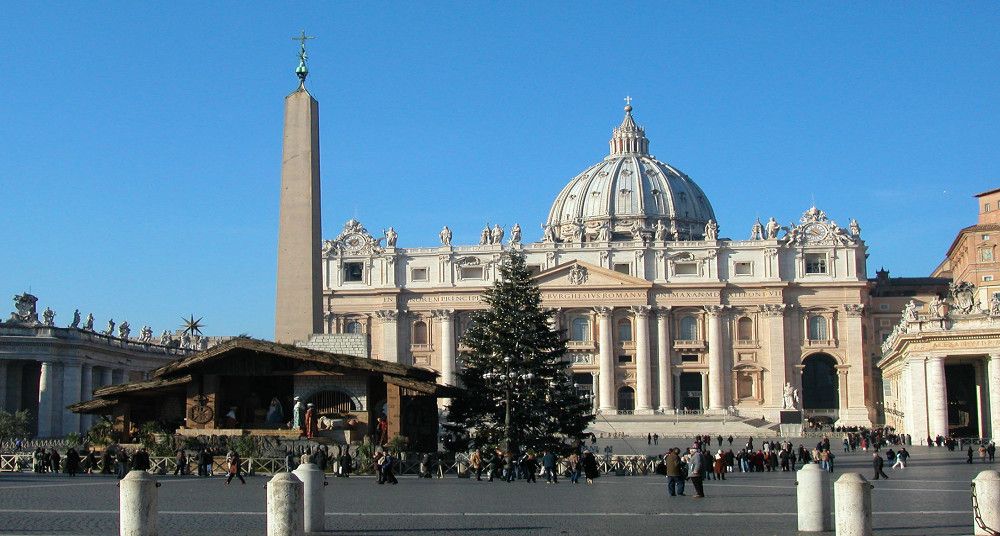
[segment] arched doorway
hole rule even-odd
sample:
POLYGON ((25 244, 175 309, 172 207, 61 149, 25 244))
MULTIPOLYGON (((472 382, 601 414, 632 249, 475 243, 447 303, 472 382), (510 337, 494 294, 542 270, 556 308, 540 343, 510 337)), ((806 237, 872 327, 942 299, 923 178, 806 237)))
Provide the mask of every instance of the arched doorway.
POLYGON ((633 388, 626 386, 620 388, 618 392, 618 404, 617 408, 619 412, 630 412, 634 411, 634 403, 635 397, 633 388))
POLYGON ((832 356, 820 353, 811 355, 803 361, 804 368, 802 375, 802 407, 806 410, 839 410, 839 382, 836 368, 837 362, 832 356))

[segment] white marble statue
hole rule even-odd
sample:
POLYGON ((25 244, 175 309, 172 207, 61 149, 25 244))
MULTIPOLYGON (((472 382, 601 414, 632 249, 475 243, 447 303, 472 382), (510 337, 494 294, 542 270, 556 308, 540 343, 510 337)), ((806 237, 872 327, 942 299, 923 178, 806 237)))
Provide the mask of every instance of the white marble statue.
POLYGON ((83 329, 86 331, 94 331, 94 317, 92 313, 88 313, 83 329))
POLYGON ((159 343, 164 346, 169 345, 172 339, 171 335, 168 330, 164 330, 161 334, 159 343))
POLYGON ((989 302, 989 312, 990 316, 1000 316, 1000 298, 997 294, 993 294, 989 302))
POLYGON ((752 226, 750 240, 762 240, 764 236, 764 229, 762 224, 758 218, 752 226))
POLYGON ((127 320, 123 321, 119 327, 118 334, 119 332, 119 338, 127 340, 130 334, 130 326, 127 320))
POLYGON ((662 220, 657 220, 656 226, 654 228, 654 239, 657 241, 666 241, 667 239, 668 228, 664 224, 662 220))
POLYGON ((773 216, 768 221, 765 228, 765 237, 768 239, 776 239, 779 231, 781 227, 773 216))
POLYGON ((114 336, 114 333, 115 323, 113 319, 109 319, 107 327, 103 334, 109 336, 114 336))
POLYGON ((481 232, 479 245, 487 245, 490 243, 491 235, 491 231, 488 223, 481 232))
POLYGON ((74 311, 72 323, 69 327, 74 328, 79 328, 79 325, 81 321, 81 317, 79 309, 77 309, 74 311))
POLYGON ((718 238, 719 226, 714 220, 710 219, 705 226, 704 234, 705 240, 717 240, 718 238))
POLYGON ((904 307, 903 313, 903 317, 905 321, 910 322, 915 322, 919 320, 919 314, 918 316, 917 306, 913 300, 910 300, 904 307))
POLYGON ((783 389, 782 402, 782 409, 791 410, 797 409, 798 395, 797 389, 793 388, 787 381, 783 389))
POLYGON ((452 231, 445 225, 440 232, 439 237, 442 245, 447 246, 451 246, 452 236, 452 231))
POLYGON ((495 224, 490 234, 490 244, 495 245, 501 245, 505 233, 503 229, 499 224, 495 224))
POLYGON ((522 234, 522 230, 519 224, 515 223, 510 232, 510 244, 517 244, 521 242, 522 234))
POLYGON ((557 241, 555 230, 555 226, 543 223, 541 226, 543 233, 542 242, 553 243, 557 241))
POLYGON ((54 321, 55 313, 49 307, 45 307, 47 308, 43 311, 43 323, 48 326, 54 326, 54 321))
POLYGON ((385 235, 386 245, 388 247, 396 247, 398 235, 394 228, 390 227, 388 230, 384 231, 385 235))
POLYGON ((851 235, 856 238, 859 238, 861 233, 861 228, 855 218, 851 218, 849 222, 849 227, 851 235))

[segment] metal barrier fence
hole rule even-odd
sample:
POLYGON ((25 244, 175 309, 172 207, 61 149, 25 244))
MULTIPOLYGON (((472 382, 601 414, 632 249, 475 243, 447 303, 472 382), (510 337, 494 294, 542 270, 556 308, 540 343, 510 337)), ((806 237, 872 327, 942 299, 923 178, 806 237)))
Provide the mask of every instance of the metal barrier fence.
MULTIPOLYGON (((604 474, 613 474, 621 476, 644 475, 652 474, 660 458, 652 456, 624 455, 602 455, 596 457, 599 471, 604 474)), ((426 469, 431 475, 438 476, 451 475, 466 476, 471 469, 467 454, 459 454, 452 458, 434 457, 426 469)), ((254 475, 271 475, 285 470, 285 458, 262 457, 241 459, 241 467, 244 473, 254 475)), ((31 471, 34 463, 33 456, 29 454, 0 454, 0 472, 18 472, 31 471)), ((421 454, 407 453, 399 457, 395 470, 396 474, 421 474, 421 454)), ((177 460, 173 457, 150 457, 150 474, 173 474, 177 468, 177 460)), ((371 461, 360 463, 354 462, 353 474, 374 474, 374 467, 371 461)), ((225 474, 229 469, 224 457, 215 457, 212 464, 213 474, 225 474)), ((197 463, 190 457, 180 474, 197 474, 197 463)), ((334 460, 329 460, 326 471, 331 474, 335 473, 337 465, 334 460)), ((93 472, 101 472, 104 466, 99 458, 93 472)), ((559 472, 563 473, 569 468, 564 460, 559 465, 559 472)), ((111 473, 116 469, 112 466, 111 473)))

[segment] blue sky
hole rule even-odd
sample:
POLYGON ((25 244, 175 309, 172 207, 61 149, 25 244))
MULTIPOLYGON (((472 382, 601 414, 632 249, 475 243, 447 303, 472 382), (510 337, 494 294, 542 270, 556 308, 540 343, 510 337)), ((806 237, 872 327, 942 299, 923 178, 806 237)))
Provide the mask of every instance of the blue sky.
POLYGON ((996 154, 1000 144, 998 3, 581 2, 307 3, 188 2, 10 3, 0 17, 0 148, 0 295, 30 290, 66 324, 75 306, 98 317, 174 330, 184 315, 204 316, 208 333, 273 336, 273 306, 283 97, 295 88, 296 43, 289 39, 301 29, 319 37, 310 43, 310 91, 320 100, 324 236, 333 239, 347 218, 357 217, 374 233, 395 225, 401 246, 432 246, 442 225, 453 227, 456 243, 473 243, 485 222, 520 223, 533 241, 555 195, 570 178, 606 155, 610 130, 620 122, 624 95, 632 95, 636 118, 646 129, 652 154, 686 172, 705 190, 720 220, 722 236, 744 239, 755 217, 794 221, 813 201, 841 224, 857 217, 870 248, 869 273, 884 265, 895 275, 926 275, 937 265, 958 229, 975 222, 974 193, 1000 186, 996 154))

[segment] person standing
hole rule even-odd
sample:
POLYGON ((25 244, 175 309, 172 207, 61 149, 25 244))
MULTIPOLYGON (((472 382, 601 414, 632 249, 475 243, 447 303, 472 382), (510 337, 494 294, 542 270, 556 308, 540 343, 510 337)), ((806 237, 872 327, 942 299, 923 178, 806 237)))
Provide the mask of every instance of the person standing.
POLYGON ((481 481, 482 465, 482 457, 480 449, 476 448, 470 456, 470 465, 472 469, 475 473, 477 481, 481 481))
POLYGON ((292 429, 299 429, 301 434, 304 432, 303 415, 305 408, 299 396, 293 396, 294 405, 293 403, 292 424, 292 429))
POLYGON ((175 454, 175 467, 174 476, 186 474, 187 459, 185 453, 183 449, 178 449, 175 454))
POLYGON ((592 451, 586 451, 583 456, 582 467, 586 478, 587 484, 593 484, 593 480, 599 476, 599 471, 596 459, 592 451))
POLYGON ((878 451, 873 451, 873 463, 874 475, 873 479, 877 480, 881 478, 888 479, 888 475, 884 471, 884 461, 880 455, 878 451))
POLYGON ((230 450, 227 455, 228 469, 228 476, 225 482, 226 485, 230 484, 234 476, 238 478, 242 484, 246 485, 246 482, 242 475, 241 459, 238 453, 233 450, 230 450))
POLYGON ((383 464, 386 453, 379 449, 374 454, 372 460, 374 469, 376 473, 377 479, 377 484, 384 484, 385 480, 383 472, 383 464))
POLYGON ((647 445, 650 446, 652 445, 652 434, 648 433, 647 434, 647 445))
POLYGON ((55 448, 50 449, 49 460, 51 471, 56 474, 60 473, 61 465, 61 458, 59 454, 55 448))
POLYGON ((395 460, 391 453, 386 452, 382 462, 382 474, 383 482, 380 483, 388 482, 393 485, 398 484, 398 481, 394 475, 393 468, 395 460))
POLYGON ((691 449, 691 456, 689 462, 689 475, 696 492, 693 498, 705 498, 703 486, 704 475, 707 469, 705 457, 701 450, 697 449, 691 449))
POLYGON ((527 483, 536 483, 536 475, 538 468, 538 461, 533 452, 528 451, 522 461, 521 466, 522 470, 525 474, 527 483))
POLYGON ((567 463, 570 476, 570 481, 575 484, 578 484, 580 473, 580 460, 579 455, 574 451, 567 459, 567 463))
POLYGON ((989 463, 993 463, 996 449, 996 447, 994 442, 990 442, 988 446, 987 447, 987 451, 989 463))
POLYGON ((306 412, 305 413, 305 434, 307 439, 312 439, 314 436, 316 431, 317 417, 313 403, 308 403, 306 412))
POLYGON ((542 459, 542 464, 543 470, 546 476, 546 483, 558 483, 558 478, 557 459, 555 454, 550 451, 544 451, 542 459))
POLYGON ((653 444, 654 446, 658 445, 659 435, 656 433, 654 433, 653 436, 653 444))
POLYGON ((967 461, 968 465, 973 463, 973 459, 974 453, 971 444, 968 448, 967 453, 967 461))
POLYGON ((77 472, 79 471, 81 458, 75 449, 71 447, 68 450, 65 457, 66 472, 72 477, 76 476, 77 472))
POLYGON ((670 496, 684 496, 685 474, 683 463, 680 458, 678 449, 672 447, 665 457, 666 474, 668 481, 668 492, 670 496))
POLYGON ((97 458, 93 448, 87 448, 87 454, 84 460, 84 474, 92 474, 97 467, 97 458))

